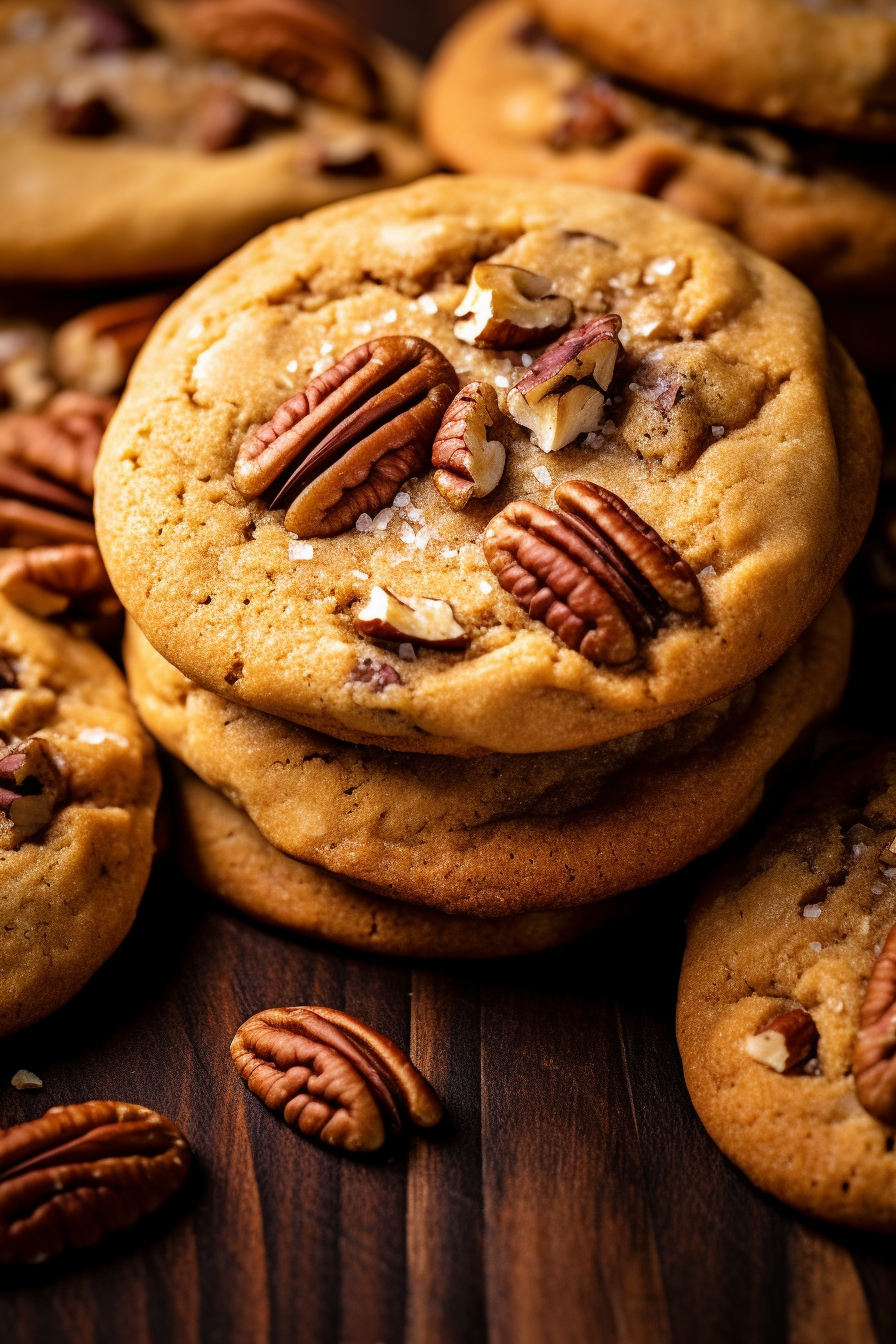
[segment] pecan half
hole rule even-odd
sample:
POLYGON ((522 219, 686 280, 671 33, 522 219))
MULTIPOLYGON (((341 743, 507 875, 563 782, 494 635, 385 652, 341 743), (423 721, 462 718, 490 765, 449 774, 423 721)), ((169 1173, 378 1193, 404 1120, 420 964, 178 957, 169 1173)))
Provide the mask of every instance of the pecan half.
POLYGON ((365 54, 362 38, 344 18, 307 0, 191 0, 181 8, 181 18, 190 34, 206 48, 284 80, 303 92, 365 116, 375 116, 383 110, 379 77, 365 54))
POLYGON ((169 1119, 142 1106, 110 1101, 96 1101, 52 1108, 40 1118, 0 1132, 0 1263, 36 1263, 67 1249, 94 1245, 108 1232, 126 1228, 170 1198, 183 1183, 190 1165, 190 1149, 184 1136, 169 1119))
POLYGON ((45 742, 39 738, 30 738, 14 745, 2 744, 0 750, 0 848, 11 848, 36 835, 48 825, 64 793, 65 781, 45 742))
POLYGON ((10 557, 0 564, 0 591, 17 605, 39 616, 58 615, 74 602, 82 614, 114 615, 120 608, 97 546, 93 544, 66 543, 60 546, 35 547, 10 557))
POLYGON ((281 1112, 287 1123, 295 1124, 301 1133, 349 1151, 371 1152, 381 1147, 389 1134, 398 1134, 406 1119, 421 1127, 436 1126, 443 1114, 442 1104, 422 1075, 392 1041, 347 1014, 332 1009, 306 1006, 266 1010, 255 1015, 241 1026, 230 1047, 236 1069, 251 1090, 270 1108, 281 1112))
POLYGON ((620 96, 608 80, 598 75, 591 75, 565 96, 565 117, 550 136, 550 143, 554 148, 563 149, 586 146, 601 147, 617 139, 626 132, 628 119, 620 96))
POLYGON ((564 296, 551 293, 552 281, 548 278, 515 266, 482 262, 474 266, 467 291, 454 313, 460 320, 455 324, 454 333, 458 339, 478 347, 506 349, 542 345, 564 330, 572 320, 574 311, 572 302, 564 296))
POLYGON ((450 362, 430 342, 412 336, 389 336, 359 346, 281 405, 271 420, 252 432, 241 446, 234 469, 234 485, 247 498, 262 496, 269 509, 286 508, 285 528, 302 538, 332 535, 348 530, 363 513, 373 514, 390 502, 400 485, 424 468, 442 417, 457 388, 457 376, 450 362))
POLYGON ((501 418, 495 389, 486 382, 473 382, 463 387, 448 407, 432 447, 432 464, 435 469, 434 484, 451 508, 462 510, 472 497, 481 498, 489 494, 500 482, 505 466, 505 448, 501 442, 488 439, 488 430, 494 428, 501 418))
POLYGON ((469 645, 469 638, 455 618, 450 604, 443 600, 414 597, 400 598, 388 590, 375 585, 366 604, 353 615, 353 624, 356 631, 366 637, 386 642, 399 643, 407 642, 414 645, 452 651, 464 649, 469 645))
POLYGON ((102 138, 115 133, 119 127, 119 118, 103 97, 97 96, 88 96, 76 101, 61 101, 55 97, 50 100, 47 106, 48 129, 55 134, 75 137, 102 138))
POLYGON ((819 1037, 817 1028, 810 1014, 802 1009, 794 1009, 779 1015, 756 1031, 745 1043, 745 1049, 752 1058, 778 1072, 783 1073, 807 1059, 816 1047, 819 1037))
POLYGON ((92 308, 65 323, 56 331, 51 344, 51 361, 57 377, 67 387, 101 398, 121 390, 136 356, 156 322, 175 296, 174 290, 142 295, 92 308))
POLYGON ((670 608, 690 613, 700 610, 700 588, 688 565, 616 495, 589 482, 571 481, 558 487, 554 495, 562 510, 555 513, 528 501, 514 501, 492 519, 482 541, 485 555, 499 582, 531 616, 544 622, 565 644, 595 663, 621 664, 630 661, 637 653, 638 637, 653 636, 670 608))
POLYGON ((872 972, 860 1013, 860 1028, 854 1045, 852 1065, 858 1100, 869 1113, 885 1124, 896 1125, 896 926, 890 932, 872 972))
POLYGON ((619 315, 609 314, 594 319, 568 332, 546 350, 532 365, 528 374, 508 393, 507 408, 513 419, 531 431, 539 447, 546 452, 555 451, 574 441, 579 435, 595 430, 603 418, 603 408, 620 348, 618 338, 621 322, 619 315))

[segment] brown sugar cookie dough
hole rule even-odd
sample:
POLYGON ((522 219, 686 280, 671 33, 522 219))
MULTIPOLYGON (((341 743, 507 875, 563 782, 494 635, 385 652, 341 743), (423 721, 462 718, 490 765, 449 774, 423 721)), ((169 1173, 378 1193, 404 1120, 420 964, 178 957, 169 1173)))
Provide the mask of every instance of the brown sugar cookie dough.
POLYGON ((103 443, 96 473, 97 536, 116 592, 155 647, 192 680, 232 700, 346 737, 373 735, 402 749, 473 747, 517 753, 575 748, 651 727, 729 693, 775 661, 823 605, 868 525, 878 471, 879 428, 864 385, 848 358, 825 338, 814 299, 793 277, 724 234, 645 198, 563 183, 551 190, 510 179, 435 178, 277 226, 211 273, 167 312, 144 347, 103 443), (492 299, 516 312, 515 349, 489 349, 455 335, 456 309, 473 303, 475 327, 492 299), (477 475, 476 494, 459 510, 439 489, 466 451, 477 475), (473 383, 485 388, 468 404, 471 451, 457 446, 458 404, 453 402, 432 445, 447 400, 473 383), (301 434, 310 434, 308 488, 290 477, 301 434), (488 290, 525 271, 542 298, 488 290), (351 394, 374 426, 366 439, 339 399, 351 394), (548 347, 539 324, 545 307, 566 330, 548 347), (362 392, 377 377, 410 401, 389 411, 385 391, 362 392), (564 593, 584 616, 567 620, 564 593), (580 564, 592 567, 575 593, 580 564))
POLYGON ((611 75, 604 65, 558 42, 534 20, 534 9, 523 0, 489 0, 466 13, 445 38, 427 72, 422 101, 422 119, 427 140, 440 160, 462 171, 534 174, 555 181, 576 181, 642 192, 733 232, 746 243, 788 267, 819 292, 896 291, 896 177, 891 149, 751 123, 686 109, 611 75))
POLYGON ((677 0, 664 6, 643 0, 621 6, 608 0, 535 0, 535 8, 555 35, 584 50, 616 72, 669 92, 716 107, 854 136, 889 141, 896 139, 896 7, 888 0, 715 0, 710 12, 702 0, 677 0))
POLYGON ((64 1004, 114 951, 130 928, 148 877, 153 851, 153 820, 161 783, 152 744, 136 718, 121 673, 95 645, 21 612, 0 596, 0 1036, 24 1027, 64 1004))
POLYGON ((896 1232, 896 1079, 892 1027, 896 985, 896 948, 891 934, 896 916, 896 748, 891 742, 858 759, 839 752, 792 801, 758 846, 712 879, 692 910, 679 992, 678 1035, 688 1089, 700 1118, 723 1151, 759 1186, 808 1214, 885 1232, 896 1232))
POLYGON ((834 708, 847 671, 850 617, 845 599, 840 594, 776 666, 727 701, 646 733, 581 751, 457 760, 350 745, 229 702, 187 681, 154 651, 131 622, 126 635, 125 655, 131 691, 144 723, 164 746, 251 818, 261 833, 275 848, 373 891, 455 914, 493 916, 587 904, 656 880, 719 844, 741 826, 761 799, 765 775, 807 726, 834 708))
POLYGON ((621 898, 563 911, 544 911, 489 919, 450 915, 362 891, 326 871, 291 858, 266 841, 249 817, 186 768, 174 765, 174 785, 178 811, 177 856, 181 867, 197 885, 248 915, 310 937, 331 941, 359 950, 397 956, 481 958, 528 954, 561 944, 606 922, 619 912, 621 898))
POLYGON ((411 128, 418 78, 415 60, 310 0, 151 0, 139 8, 141 19, 101 0, 0 0, 0 142, 4 192, 0 223, 0 277, 75 280, 196 272, 214 262, 273 221, 358 193, 411 180, 429 169, 430 161, 411 128))

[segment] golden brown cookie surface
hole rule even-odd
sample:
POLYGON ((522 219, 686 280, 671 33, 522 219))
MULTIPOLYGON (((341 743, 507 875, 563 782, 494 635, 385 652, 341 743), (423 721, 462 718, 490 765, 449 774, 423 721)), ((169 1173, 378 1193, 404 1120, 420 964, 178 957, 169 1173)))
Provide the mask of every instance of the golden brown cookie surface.
POLYGON ((127 632, 126 659, 131 689, 141 717, 163 746, 249 815, 265 839, 282 851, 376 892, 457 915, 494 916, 583 905, 652 882, 717 845, 743 824, 760 800, 765 774, 810 723, 831 709, 841 693, 848 660, 849 612, 839 593, 825 612, 776 666, 730 701, 647 733, 578 752, 458 760, 353 746, 229 702, 190 683, 156 653, 131 623, 127 632))
POLYGON ((610 75, 596 51, 594 61, 553 39, 534 19, 534 9, 523 0, 490 0, 468 12, 448 34, 427 72, 422 107, 424 129, 435 154, 453 168, 472 172, 533 173, 553 181, 578 181, 642 192, 731 231, 751 246, 787 266, 818 291, 851 293, 896 288, 896 179, 888 149, 787 132, 758 123, 743 124, 684 109, 610 75))
MULTIPOLYGON (((873 499, 879 449, 876 419, 861 380, 840 350, 827 344, 814 301, 795 279, 722 234, 643 198, 563 183, 547 197, 541 185, 476 178, 437 178, 277 227, 211 274, 165 315, 142 353, 104 443, 96 475, 98 536, 117 593, 160 652, 193 680, 232 700, 348 737, 376 735, 402 749, 430 745, 521 752, 579 747, 651 727, 728 693, 776 660, 822 606, 864 531, 873 499), (442 496, 430 471, 398 476, 385 496, 392 503, 332 536, 286 531, 286 513, 236 489, 236 463, 312 385, 320 388, 359 355, 392 342, 426 342, 464 385, 479 379, 495 389, 502 418, 496 430, 506 460, 498 487, 457 511, 442 496), (698 611, 653 604, 630 651, 593 661, 571 647, 542 601, 533 616, 496 575, 504 561, 483 549, 494 515, 519 501, 550 511, 559 507, 555 489, 572 479, 594 483, 616 495, 696 575, 698 611), (454 335, 455 313, 479 259, 536 273, 575 309, 567 336, 618 313, 623 348, 597 429, 547 453, 518 421, 515 398, 537 369, 530 351, 482 349, 454 335), (438 603, 453 642, 383 643, 360 620, 378 588, 412 603, 438 603), (389 685, 366 682, 370 662, 391 664, 389 685)), ((303 430, 294 426, 268 447, 273 458, 303 430)))
POLYGON ((153 851, 153 821, 160 784, 152 744, 137 720, 121 674, 96 646, 22 612, 0 597, 0 931, 0 1035, 20 1029, 64 1004, 112 952, 128 932, 147 879, 153 851))

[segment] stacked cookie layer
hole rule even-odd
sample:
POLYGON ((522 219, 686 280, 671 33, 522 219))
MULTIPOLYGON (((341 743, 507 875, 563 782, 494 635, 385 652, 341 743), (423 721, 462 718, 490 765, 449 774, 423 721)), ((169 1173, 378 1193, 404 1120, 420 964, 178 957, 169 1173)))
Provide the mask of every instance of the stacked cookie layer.
MULTIPOLYGON (((737 242, 652 202, 581 186, 536 187, 511 180, 437 179, 328 209, 269 231, 204 279, 165 316, 144 351, 104 441, 97 473, 97 530, 109 573, 135 624, 127 654, 132 686, 144 719, 169 750, 249 817, 258 830, 231 841, 283 873, 284 855, 394 900, 479 924, 482 950, 500 950, 489 921, 587 906, 671 871, 729 836, 757 803, 765 773, 808 724, 835 703, 845 675, 848 620, 837 600, 821 614, 864 531, 873 502, 879 447, 875 414, 850 360, 826 338, 815 303, 799 283, 737 242)), ((227 886, 203 846, 207 805, 186 806, 193 859, 212 885, 227 886)), ((545 943, 570 934, 561 920, 543 923, 545 943)), ((282 905, 258 913, 303 927, 282 905)))

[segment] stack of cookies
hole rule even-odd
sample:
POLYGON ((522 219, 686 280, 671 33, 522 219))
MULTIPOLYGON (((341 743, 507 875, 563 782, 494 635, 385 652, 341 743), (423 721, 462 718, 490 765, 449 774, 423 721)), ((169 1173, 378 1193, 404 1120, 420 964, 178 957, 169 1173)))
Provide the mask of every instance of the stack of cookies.
POLYGON ((142 720, 177 761, 183 862, 205 886, 258 917, 354 946, 426 954, 492 955, 556 943, 605 916, 608 899, 667 874, 731 836, 757 806, 767 771, 839 697, 847 670, 850 616, 835 586, 863 536, 873 505, 879 458, 878 423, 860 375, 824 330, 815 301, 797 280, 732 238, 653 201, 579 185, 442 177, 330 207, 267 231, 206 277, 165 314, 142 352, 103 442, 96 474, 96 525, 108 573, 131 618, 125 663, 142 720))
POLYGON ((896 137, 896 13, 888 0, 726 0, 708 12, 703 0, 637 0, 623 6, 604 0, 487 0, 474 6, 446 37, 428 73, 422 114, 429 144, 444 163, 464 171, 532 174, 554 182, 587 182, 644 193, 726 229, 795 272, 824 296, 849 345, 870 365, 887 368, 893 352, 893 298, 896 293, 896 190, 891 147, 896 137))

